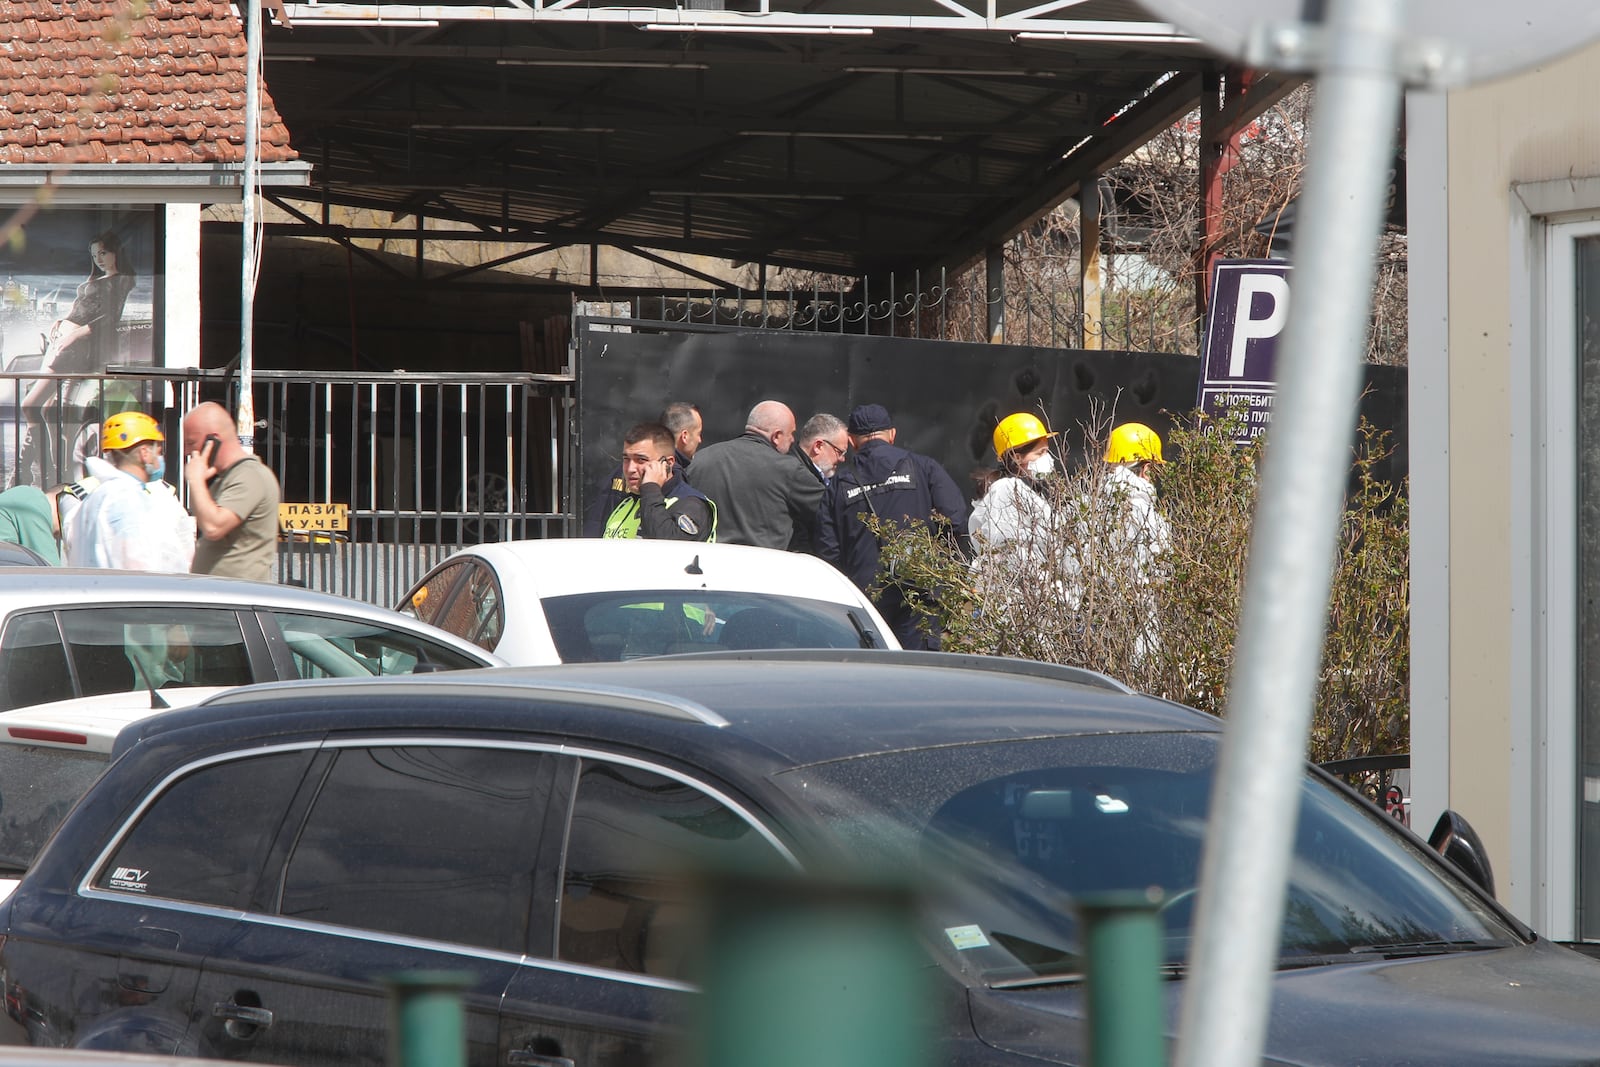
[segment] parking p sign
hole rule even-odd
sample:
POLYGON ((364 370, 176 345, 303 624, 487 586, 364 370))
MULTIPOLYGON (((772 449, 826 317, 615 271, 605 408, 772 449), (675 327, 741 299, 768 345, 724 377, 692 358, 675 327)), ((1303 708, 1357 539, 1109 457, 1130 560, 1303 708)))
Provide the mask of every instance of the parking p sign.
POLYGON ((1244 408, 1246 420, 1236 439, 1243 442, 1258 436, 1270 425, 1276 385, 1275 366, 1278 339, 1288 321, 1290 264, 1282 260, 1221 260, 1215 265, 1205 331, 1198 405, 1206 414, 1216 418, 1231 408, 1244 408))

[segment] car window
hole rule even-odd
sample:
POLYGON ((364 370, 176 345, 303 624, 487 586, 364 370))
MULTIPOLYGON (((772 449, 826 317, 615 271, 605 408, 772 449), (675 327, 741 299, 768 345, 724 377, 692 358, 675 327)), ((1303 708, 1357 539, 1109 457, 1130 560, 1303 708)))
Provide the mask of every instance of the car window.
POLYGON ((470 566, 469 560, 462 560, 444 563, 417 585, 398 608, 405 614, 454 633, 461 633, 443 621, 443 611, 449 599, 449 595, 454 586, 467 576, 470 566))
POLYGON ((541 603, 562 662, 618 661, 648 656, 702 651, 783 648, 863 648, 863 630, 871 637, 871 647, 884 647, 886 643, 862 611, 824 601, 739 592, 641 590, 637 591, 589 593, 547 598, 541 603))
POLYGON ((4 710, 72 698, 76 695, 60 632, 53 612, 37 612, 14 617, 7 626, 0 644, 0 709, 4 710))
MULTIPOLYGON (((932 942, 987 980, 1019 979, 1079 967, 1077 933, 1067 901, 1079 895, 1160 887, 1167 899, 1161 910, 1168 962, 1181 965, 1189 949, 1219 735, 1210 732, 1097 736, 964 745, 872 756, 781 772, 773 782, 817 811, 852 853, 880 857, 886 865, 917 871, 939 920, 929 932, 932 942)), ((1330 956, 1348 960, 1395 945, 1438 944, 1504 946, 1517 936, 1473 890, 1440 868, 1435 857, 1381 812, 1308 772, 1296 793, 1282 800, 1283 813, 1299 819, 1279 947, 1282 967, 1330 956)))
POLYGON ((341 750, 312 807, 289 860, 280 910, 286 916, 519 953, 526 949, 533 872, 557 758, 529 750, 440 746, 348 748, 341 750))
POLYGON ((684 962, 693 942, 691 886, 698 873, 707 869, 786 869, 781 855, 742 816, 702 791, 652 771, 607 762, 584 761, 571 815, 560 907, 558 954, 562 960, 612 969, 676 978, 684 977, 684 962))
POLYGON ((444 645, 376 623, 319 616, 272 612, 293 661, 296 678, 360 677, 402 675, 431 670, 449 670, 479 667, 482 663, 444 645))
POLYGON ((237 615, 232 610, 120 605, 60 611, 59 615, 78 680, 81 696, 177 686, 234 686, 255 681, 237 615))
POLYGON ((26 870, 39 850, 71 808, 108 765, 106 753, 41 745, 0 743, 0 876, 14 875, 26 870))
POLYGON ((474 565, 468 578, 450 608, 450 625, 443 627, 490 651, 494 651, 503 632, 504 617, 499 586, 491 569, 482 565, 474 565))
POLYGON ((267 848, 315 750, 309 749, 237 759, 202 767, 176 780, 148 805, 92 883, 100 889, 224 907, 238 907, 254 883, 267 848))

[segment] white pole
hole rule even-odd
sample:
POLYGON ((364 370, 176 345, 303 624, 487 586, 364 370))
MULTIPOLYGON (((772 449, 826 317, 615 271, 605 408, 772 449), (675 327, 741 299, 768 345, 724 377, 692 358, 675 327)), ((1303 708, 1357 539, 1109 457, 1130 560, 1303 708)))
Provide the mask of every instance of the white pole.
POLYGON ((246 451, 253 451, 254 428, 253 391, 253 317, 257 259, 256 236, 256 194, 259 147, 260 106, 261 33, 259 0, 247 0, 244 11, 247 46, 246 65, 246 123, 242 185, 243 200, 240 323, 239 401, 237 415, 237 433, 246 451))
POLYGON ((1309 727, 1317 683, 1343 495, 1348 477, 1385 184, 1400 99, 1401 0, 1332 0, 1327 10, 1306 186, 1293 238, 1294 284, 1275 411, 1254 524, 1225 738, 1213 788, 1192 951, 1174 1063, 1179 1067, 1239 1067, 1260 1062, 1271 1001, 1309 727))

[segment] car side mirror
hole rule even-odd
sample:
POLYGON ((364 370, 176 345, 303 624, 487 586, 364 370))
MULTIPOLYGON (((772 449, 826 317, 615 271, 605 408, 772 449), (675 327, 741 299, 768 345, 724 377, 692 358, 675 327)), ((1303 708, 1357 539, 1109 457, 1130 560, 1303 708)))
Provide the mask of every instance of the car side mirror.
POLYGON ((1494 879, 1487 851, 1475 830, 1460 813, 1447 809, 1440 816, 1428 838, 1428 844, 1455 866, 1489 896, 1495 897, 1494 879))

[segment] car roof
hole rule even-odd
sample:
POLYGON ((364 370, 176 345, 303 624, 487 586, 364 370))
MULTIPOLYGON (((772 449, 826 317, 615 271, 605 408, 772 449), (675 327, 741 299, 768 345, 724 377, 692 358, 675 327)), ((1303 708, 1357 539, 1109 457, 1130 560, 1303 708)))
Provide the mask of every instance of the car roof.
POLYGON ((168 603, 174 606, 201 607, 213 604, 257 607, 334 615, 427 634, 433 640, 467 652, 488 663, 504 662, 491 653, 445 631, 385 607, 350 598, 298 587, 234 578, 190 574, 59 567, 0 567, 0 620, 17 610, 53 607, 79 607, 99 601, 117 601, 127 603, 168 603))
POLYGON ((352 599, 298 587, 242 579, 193 574, 62 567, 0 567, 0 612, 8 612, 20 606, 32 606, 59 595, 63 603, 101 598, 156 600, 172 599, 176 603, 252 603, 274 607, 304 606, 309 610, 338 608, 349 613, 390 620, 394 614, 392 610, 352 599))
POLYGON ((652 658, 619 663, 503 668, 371 681, 292 682, 233 689, 194 708, 171 712, 142 722, 137 735, 151 741, 191 727, 205 727, 214 740, 232 732, 240 738, 318 731, 420 729, 501 730, 555 733, 574 740, 610 740, 697 762, 714 750, 761 751, 770 770, 881 752, 940 745, 1088 734, 1220 730, 1219 720, 1189 708, 1135 693, 1099 674, 1026 661, 920 652, 836 650, 785 650, 652 658))
POLYGON ((852 604, 862 600, 862 594, 840 571, 816 556, 750 546, 649 539, 561 538, 504 542, 471 546, 456 555, 475 555, 490 561, 498 572, 518 571, 534 583, 541 598, 581 593, 646 589, 742 590, 779 596, 832 600, 852 604))
POLYGON ((49 561, 28 547, 14 542, 0 541, 0 565, 7 566, 33 567, 38 566, 50 566, 49 561))
POLYGON ((110 753, 119 734, 130 724, 174 708, 190 706, 230 688, 221 686, 163 688, 155 693, 148 690, 100 694, 35 705, 0 713, 0 744, 29 744, 110 753))

